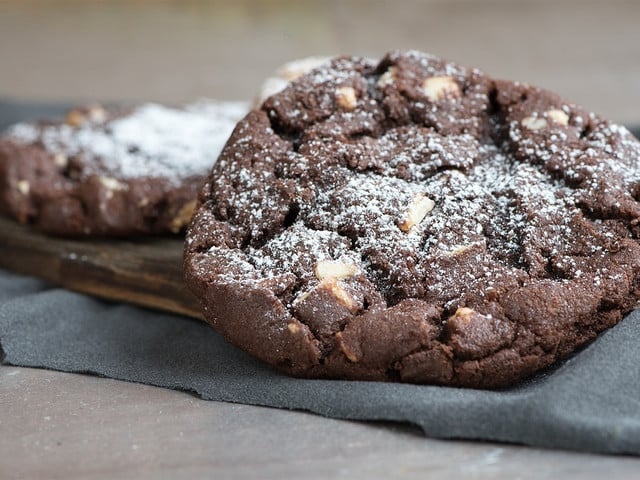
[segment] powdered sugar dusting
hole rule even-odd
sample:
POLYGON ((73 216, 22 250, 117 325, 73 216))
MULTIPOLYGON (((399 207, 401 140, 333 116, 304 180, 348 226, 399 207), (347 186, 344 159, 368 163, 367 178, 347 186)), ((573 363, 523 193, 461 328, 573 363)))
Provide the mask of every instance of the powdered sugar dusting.
POLYGON ((203 100, 180 108, 173 108, 151 103, 139 106, 127 115, 102 122, 88 121, 77 127, 67 124, 42 125, 18 124, 8 130, 8 136, 24 143, 41 142, 47 150, 70 157, 79 156, 88 160, 84 173, 96 172, 126 178, 149 176, 166 177, 177 181, 192 176, 203 176, 209 171, 237 122, 248 110, 247 104, 240 102, 218 102, 203 100))
MULTIPOLYGON (((383 83, 377 79, 386 72, 370 73, 365 82, 377 91, 358 91, 357 108, 347 113, 332 103, 336 84, 359 84, 358 76, 344 59, 316 69, 266 107, 274 129, 240 137, 224 158, 238 158, 239 147, 262 137, 279 141, 280 127, 290 136, 299 129, 301 140, 295 151, 276 160, 269 151, 248 166, 225 162, 220 186, 239 213, 234 217, 234 227, 245 233, 249 245, 244 258, 266 277, 293 272, 303 286, 313 281, 313 264, 326 259, 352 261, 390 301, 415 295, 448 306, 463 304, 466 293, 486 294, 501 285, 524 283, 533 278, 552 278, 560 283, 582 279, 589 257, 605 258, 615 236, 604 218, 613 214, 627 222, 640 217, 640 208, 631 193, 640 180, 640 144, 621 127, 590 117, 571 104, 549 105, 546 111, 530 111, 526 105, 504 106, 505 134, 499 141, 487 135, 487 130, 499 131, 490 117, 489 85, 477 70, 469 70, 418 52, 390 56, 390 60, 415 61, 427 75, 450 76, 466 87, 461 99, 412 99, 411 123, 380 110, 385 95, 394 95, 396 77, 389 74, 383 83), (413 228, 399 228, 417 194, 435 203, 413 228), (264 232, 273 228, 274 217, 266 214, 277 209, 286 196, 294 223, 281 225, 264 242, 264 232), (317 103, 317 110, 310 110, 301 102, 291 104, 292 108, 280 110, 292 96, 305 94, 304 85, 317 103), (548 118, 543 128, 530 129, 522 117, 548 118), (294 182, 296 187, 278 199, 270 182, 278 186, 294 182), (264 170, 254 169, 257 164, 270 166, 264 170), (389 125, 380 129, 382 117, 389 125), (233 188, 224 187, 232 178, 233 188)), ((424 78, 405 73, 402 81, 420 85, 424 78)), ((596 268, 595 276, 605 278, 607 266, 596 268)))
POLYGON ((263 247, 259 249, 249 249, 249 255, 255 267, 268 277, 288 272, 292 272, 299 277, 309 280, 313 278, 313 268, 318 261, 335 259, 351 263, 356 261, 350 251, 350 242, 336 233, 331 231, 310 229, 301 222, 296 223, 276 237, 271 240, 263 247), (282 259, 280 252, 288 250, 290 254, 282 259))
POLYGON ((239 124, 201 194, 202 206, 190 231, 185 258, 186 278, 206 306, 205 317, 238 345, 286 371, 300 375, 485 387, 503 386, 548 365, 611 326, 632 309, 640 293, 640 144, 624 130, 548 92, 517 83, 495 81, 481 73, 417 52, 391 52, 377 65, 359 58, 340 58, 305 75, 268 99, 239 124))

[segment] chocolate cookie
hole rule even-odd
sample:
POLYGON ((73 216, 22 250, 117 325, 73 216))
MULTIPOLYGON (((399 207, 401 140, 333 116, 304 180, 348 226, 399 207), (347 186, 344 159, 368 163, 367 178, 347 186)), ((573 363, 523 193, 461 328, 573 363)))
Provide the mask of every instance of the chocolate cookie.
POLYGON ((490 388, 506 386, 554 363, 616 323, 634 307, 640 295, 640 143, 626 130, 548 92, 522 83, 495 80, 482 73, 426 54, 412 51, 390 53, 378 65, 358 58, 339 58, 305 75, 249 113, 237 126, 205 185, 185 245, 186 280, 201 301, 205 319, 231 342, 283 371, 297 376, 396 381, 490 388))
POLYGON ((179 109, 153 104, 146 104, 128 111, 93 106, 70 111, 64 122, 14 125, 0 140, 0 211, 13 215, 22 223, 30 224, 47 233, 66 236, 89 235, 118 236, 142 234, 176 233, 182 230, 192 215, 197 194, 235 124, 247 111, 246 105, 240 103, 201 101, 179 109))

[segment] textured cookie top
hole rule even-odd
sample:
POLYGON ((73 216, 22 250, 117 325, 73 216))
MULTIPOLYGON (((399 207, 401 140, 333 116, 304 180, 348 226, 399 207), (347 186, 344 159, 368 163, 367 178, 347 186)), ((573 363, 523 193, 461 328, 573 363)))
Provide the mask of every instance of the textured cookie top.
POLYGON ((48 151, 65 158, 80 156, 85 160, 84 174, 89 175, 97 173, 123 178, 132 178, 150 176, 163 177, 177 181, 195 175, 202 175, 209 171, 236 123, 247 112, 247 104, 239 102, 219 102, 204 100, 179 109, 151 103, 145 104, 125 113, 106 110, 98 106, 70 111, 64 123, 46 124, 23 123, 15 125, 8 130, 6 136, 15 141, 27 144, 39 143, 48 151))
POLYGON ((19 222, 30 224, 46 233, 68 236, 121 236, 172 233, 179 233, 190 220, 196 201, 197 193, 238 120, 246 113, 248 107, 245 103, 202 101, 180 108, 173 108, 149 103, 132 109, 104 108, 98 105, 70 110, 64 121, 16 124, 0 138, 0 211, 13 215, 19 222))
MULTIPOLYGON (((294 352, 293 342, 308 342, 307 354, 270 355, 224 323, 224 315, 206 301, 210 321, 231 339, 256 355, 300 374, 370 378, 384 378, 478 386, 503 384, 550 362, 604 329, 603 311, 627 311, 635 298, 640 208, 640 144, 628 131, 546 91, 515 82, 496 81, 481 73, 420 52, 393 52, 376 65, 362 59, 340 58, 303 76, 247 116, 237 127, 201 195, 201 204, 187 239, 187 279, 200 296, 213 299, 217 287, 235 285, 239 292, 269 291, 282 328, 291 329, 273 347, 294 352), (483 377, 498 355, 511 355, 514 373, 495 372, 493 381, 483 377), (417 358, 440 365, 429 374, 417 367, 417 358), (409 328, 406 315, 422 320, 409 328), (382 354, 367 350, 378 341, 382 354), (528 357, 544 358, 538 364, 526 363, 528 357), (296 336, 298 330, 308 333, 304 340, 296 336)), ((264 335, 278 339, 275 326, 264 335)))

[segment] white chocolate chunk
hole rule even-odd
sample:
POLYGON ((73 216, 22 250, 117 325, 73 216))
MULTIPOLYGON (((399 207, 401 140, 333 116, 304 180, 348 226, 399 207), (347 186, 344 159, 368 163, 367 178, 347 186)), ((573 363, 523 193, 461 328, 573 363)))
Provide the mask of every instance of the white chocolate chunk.
POLYGON ((335 278, 327 278, 322 281, 320 285, 323 288, 329 291, 334 298, 351 312, 354 313, 358 310, 358 305, 352 297, 344 288, 335 278))
POLYGON ((99 179, 100 183, 109 190, 115 191, 116 190, 128 190, 129 188, 127 184, 120 182, 114 178, 101 176, 99 179))
POLYGON ((68 159, 65 155, 60 153, 56 153, 54 156, 53 161, 56 166, 60 168, 66 168, 68 164, 68 159))
POLYGON ((355 90, 351 87, 338 87, 335 92, 337 104, 346 110, 350 111, 356 108, 357 104, 357 98, 355 90))
POLYGON ((330 279, 342 279, 350 277, 356 274, 358 270, 357 266, 352 263, 346 263, 338 261, 326 260, 322 260, 317 263, 315 269, 315 275, 319 280, 330 279))
POLYGON ((475 244, 471 244, 463 245, 459 245, 454 248, 451 250, 445 253, 445 256, 451 257, 460 255, 472 248, 473 248, 475 244))
POLYGON ((437 101, 446 97, 451 98, 460 97, 461 92, 460 88, 452 76, 438 76, 436 77, 430 77, 424 80, 422 84, 422 89, 429 99, 433 101, 437 101))
POLYGON ((311 292, 311 290, 310 290, 301 294, 297 297, 296 297, 292 303, 292 306, 295 306, 304 301, 310 296, 311 292))
POLYGON ((30 185, 28 181, 24 180, 21 180, 17 182, 17 188, 20 193, 24 195, 28 194, 30 190, 30 185))
POLYGON ((529 116, 524 118, 521 122, 522 125, 530 130, 535 131, 542 129, 548 126, 547 122, 544 118, 533 116, 529 116))
POLYGON ((457 318, 464 322, 464 323, 468 323, 476 313, 473 309, 466 307, 459 307, 451 318, 457 318))
POLYGON ((560 125, 568 125, 569 117, 563 110, 557 109, 551 109, 546 112, 548 118, 554 123, 560 125))
POLYGON ((291 334, 297 334, 300 330, 300 329, 299 325, 293 322, 290 322, 287 326, 287 328, 291 334))
POLYGON ((408 233, 413 227, 421 222, 425 217, 435 206, 435 202, 423 194, 415 195, 402 220, 398 225, 401 230, 408 233))
POLYGON ((377 82, 377 86, 380 88, 384 88, 385 86, 393 84, 396 78, 397 74, 397 69, 395 66, 391 66, 385 73, 380 76, 377 82))

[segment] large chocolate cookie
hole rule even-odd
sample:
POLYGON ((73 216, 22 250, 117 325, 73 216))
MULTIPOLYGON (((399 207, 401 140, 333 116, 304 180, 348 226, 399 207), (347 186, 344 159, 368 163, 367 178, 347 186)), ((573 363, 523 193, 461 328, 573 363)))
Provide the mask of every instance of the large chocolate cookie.
POLYGON ((494 80, 480 72, 418 52, 390 53, 377 65, 355 58, 339 58, 299 79, 246 116, 237 126, 200 195, 200 203, 186 237, 186 281, 201 300, 205 318, 232 343, 284 371, 298 376, 400 381, 474 387, 503 387, 554 363, 617 322, 634 307, 640 294, 640 144, 628 131, 546 91, 520 83, 494 80))
POLYGON ((201 101, 178 109, 148 103, 128 111, 121 111, 95 106, 70 111, 64 122, 14 125, 0 140, 0 211, 11 214, 23 223, 32 224, 44 232, 61 235, 128 235, 179 232, 190 219, 198 192, 235 124, 247 111, 246 105, 232 102, 201 101))

